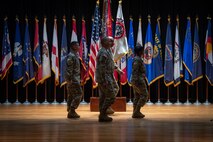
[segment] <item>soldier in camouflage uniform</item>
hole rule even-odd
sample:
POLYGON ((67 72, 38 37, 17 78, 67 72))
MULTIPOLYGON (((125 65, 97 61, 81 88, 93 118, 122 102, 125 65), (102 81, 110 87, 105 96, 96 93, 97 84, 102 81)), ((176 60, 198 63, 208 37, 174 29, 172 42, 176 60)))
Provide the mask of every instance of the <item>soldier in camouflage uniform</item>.
POLYGON ((67 57, 66 64, 65 78, 67 82, 67 95, 68 93, 67 100, 67 109, 68 113, 67 118, 80 118, 80 114, 79 116, 75 111, 75 109, 77 109, 80 103, 82 96, 83 91, 82 90, 80 83, 80 62, 78 52, 80 48, 79 45, 80 44, 76 41, 72 41, 71 44, 70 52, 67 57))
POLYGON ((131 81, 133 88, 134 96, 133 107, 133 111, 132 118, 143 118, 146 116, 140 112, 141 107, 143 107, 147 101, 148 97, 147 84, 146 86, 145 79, 145 75, 146 71, 143 60, 142 55, 143 57, 143 50, 142 46, 136 46, 134 49, 135 55, 132 66, 132 72, 131 81))
POLYGON ((112 121, 112 118, 108 116, 107 110, 114 102, 117 94, 119 90, 119 87, 114 77, 114 69, 117 69, 118 73, 122 73, 122 72, 116 65, 113 59, 113 55, 110 48, 113 47, 114 43, 114 39, 111 37, 105 37, 101 40, 101 44, 102 46, 98 53, 97 57, 96 72, 96 81, 98 82, 99 92, 99 109, 100 113, 99 118, 99 122, 108 122, 112 121))

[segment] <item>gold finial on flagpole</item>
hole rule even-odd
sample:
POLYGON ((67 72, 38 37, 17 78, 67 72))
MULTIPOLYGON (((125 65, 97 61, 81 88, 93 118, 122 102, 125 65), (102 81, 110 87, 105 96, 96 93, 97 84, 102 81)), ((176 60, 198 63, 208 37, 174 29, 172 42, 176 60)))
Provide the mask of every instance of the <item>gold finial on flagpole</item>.
POLYGON ((160 15, 158 15, 157 20, 157 22, 159 22, 161 18, 160 15))
POLYGON ((176 21, 179 22, 179 15, 176 16, 176 21))
POLYGON ((170 15, 168 15, 168 21, 170 24, 171 19, 170 15))
POLYGON ((147 18, 148 16, 148 22, 152 23, 151 22, 151 16, 148 14, 147 18))

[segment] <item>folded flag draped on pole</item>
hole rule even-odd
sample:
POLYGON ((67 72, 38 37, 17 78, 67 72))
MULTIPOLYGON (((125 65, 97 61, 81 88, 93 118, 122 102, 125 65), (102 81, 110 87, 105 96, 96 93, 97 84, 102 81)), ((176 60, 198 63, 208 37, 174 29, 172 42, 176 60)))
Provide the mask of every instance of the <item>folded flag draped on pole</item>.
POLYGON ((82 32, 80 44, 80 51, 79 51, 81 63, 82 64, 81 71, 81 82, 82 84, 86 84, 86 81, 89 80, 88 64, 89 59, 88 56, 87 38, 86 37, 86 24, 84 18, 82 18, 82 32))
POLYGON ((57 20, 55 17, 54 22, 53 36, 52 45, 52 55, 51 57, 52 61, 51 59, 52 63, 52 71, 54 72, 55 76, 55 84, 56 86, 59 85, 59 64, 58 49, 58 45, 57 30, 57 20))
POLYGON ((182 65, 181 58, 182 60, 181 56, 180 49, 180 44, 179 29, 179 19, 177 16, 176 22, 177 20, 175 32, 175 37, 174 52, 174 87, 178 86, 180 84, 181 70, 181 63, 182 65))
POLYGON ((166 34, 165 50, 165 55, 164 70, 164 82, 166 86, 168 86, 172 84, 173 84, 174 80, 172 79, 174 79, 173 74, 174 70, 173 72, 174 68, 173 67, 173 52, 172 39, 171 28, 170 17, 168 17, 167 31, 166 34))
POLYGON ((153 42, 152 33, 150 16, 148 16, 148 24, 146 34, 145 40, 144 51, 144 62, 146 69, 146 79, 148 83, 149 86, 151 82, 153 77, 153 72, 151 67, 153 54, 153 42))
POLYGON ((136 45, 144 46, 143 45, 142 32, 142 21, 141 17, 139 18, 138 29, 137 38, 136 45))
POLYGON ((72 19, 72 29, 71 42, 74 41, 78 41, 77 34, 76 21, 75 16, 73 16, 72 19))
POLYGON ((150 85, 156 81, 157 80, 163 77, 164 76, 163 74, 163 70, 162 55, 161 39, 160 34, 160 18, 157 18, 157 21, 155 35, 154 45, 153 52, 153 56, 151 65, 152 71, 152 77, 150 83, 150 85))
POLYGON ((48 19, 44 18, 43 33, 43 38, 42 53, 42 82, 44 82, 47 78, 51 77, 50 61, 49 49, 48 44, 47 31, 46 24, 46 20, 48 19))
POLYGON ((114 59, 115 63, 117 61, 126 54, 127 54, 128 50, 128 45, 126 36, 126 32, 125 27, 123 14, 122 9, 122 3, 120 0, 119 3, 117 13, 116 19, 115 34, 115 42, 114 55, 114 59))
POLYGON ((39 26, 38 22, 39 22, 37 18, 35 18, 35 29, 34 44, 33 57, 35 65, 34 68, 35 75, 35 79, 37 86, 40 82, 41 84, 42 78, 42 70, 41 55, 40 49, 39 34, 39 26))
POLYGON ((94 19, 92 25, 92 32, 91 39, 90 52, 89 69, 89 73, 92 79, 93 88, 96 88, 97 86, 97 82, 95 81, 95 77, 96 61, 96 57, 98 53, 99 48, 100 36, 101 28, 100 30, 101 25, 101 21, 99 9, 99 1, 97 1, 96 4, 94 15, 94 19))
POLYGON ((67 83, 65 80, 64 73, 66 69, 66 58, 68 54, 67 38, 66 25, 66 20, 64 16, 63 19, 63 29, 62 33, 61 46, 60 66, 60 87, 61 87, 67 83))
POLYGON ((25 21, 26 19, 25 35, 24 40, 24 55, 23 59, 24 63, 24 71, 23 86, 25 87, 31 82, 35 79, 34 76, 34 70, 33 65, 32 52, 30 40, 29 28, 28 24, 28 20, 26 17, 25 21))
POLYGON ((192 83, 196 82, 197 81, 203 77, 202 73, 202 69, 200 49, 199 33, 198 30, 198 18, 196 18, 196 21, 194 29, 194 36, 193 51, 193 63, 192 78, 192 83))
POLYGON ((185 68, 184 73, 184 80, 188 85, 192 85, 192 75, 193 63, 192 48, 192 43, 191 28, 190 17, 187 17, 187 26, 186 31, 184 44, 183 59, 183 63, 185 68))
POLYGON ((103 6, 102 21, 103 19, 102 24, 102 30, 101 28, 102 33, 102 37, 109 36, 113 36, 112 20, 111 11, 111 0, 104 0, 103 2, 103 6))
POLYGON ((131 85, 131 81, 130 83, 132 72, 132 64, 134 56, 134 39, 133 20, 134 19, 130 18, 129 33, 128 39, 128 43, 129 49, 127 57, 127 64, 128 62, 127 69, 128 81, 129 85, 131 85))
POLYGON ((23 78, 23 51, 21 43, 21 37, 19 24, 19 20, 20 19, 16 18, 16 29, 15 34, 14 47, 14 51, 13 55, 14 59, 13 76, 13 83, 16 84, 22 80, 23 78))
POLYGON ((208 17, 208 28, 206 33, 205 48, 205 54, 204 58, 206 63, 206 73, 205 71, 207 79, 211 86, 213 86, 213 55, 212 42, 211 23, 211 18, 208 17))
POLYGON ((11 47, 9 37, 9 32, 7 22, 7 16, 4 20, 4 30, 2 44, 2 61, 1 68, 2 70, 1 75, 2 75, 1 79, 3 80, 11 66, 12 66, 13 62, 12 60, 11 47))

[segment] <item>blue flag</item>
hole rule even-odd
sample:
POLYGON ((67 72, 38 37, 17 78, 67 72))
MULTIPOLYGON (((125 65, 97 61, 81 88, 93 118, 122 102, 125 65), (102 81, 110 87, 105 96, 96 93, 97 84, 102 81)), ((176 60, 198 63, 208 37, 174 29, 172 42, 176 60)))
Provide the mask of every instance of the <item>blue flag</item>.
POLYGON ((170 18, 168 19, 167 30, 166 35, 165 50, 165 55, 164 70, 164 82, 166 86, 168 86, 172 84, 173 84, 174 80, 173 81, 174 77, 173 70, 174 70, 173 65, 173 51, 172 40, 171 27, 170 18))
POLYGON ((2 44, 2 59, 1 70, 2 68, 1 73, 2 77, 1 79, 3 80, 5 76, 6 76, 8 71, 12 65, 13 64, 12 60, 11 49, 9 37, 9 32, 7 22, 7 18, 5 18, 4 23, 4 30, 2 44))
POLYGON ((66 84, 66 83, 65 79, 64 74, 66 67, 66 58, 68 54, 67 40, 66 25, 66 21, 64 17, 63 22, 63 27, 62 36, 61 47, 61 51, 60 66, 60 85, 61 83, 60 87, 61 87, 66 84))
POLYGON ((14 84, 16 84, 22 80, 23 78, 23 51, 21 43, 21 37, 20 32, 19 21, 20 20, 16 19, 16 29, 15 36, 14 47, 14 51, 13 55, 14 59, 13 76, 13 80, 14 84))
POLYGON ((203 77, 202 72, 201 58, 200 49, 199 35, 198 32, 198 18, 196 18, 196 21, 194 31, 194 38, 193 53, 193 63, 192 78, 192 83, 193 83, 202 78, 203 77))
POLYGON ((128 43, 129 49, 127 57, 127 71, 128 81, 131 86, 130 78, 131 80, 132 68, 132 64, 134 56, 134 40, 133 25, 133 20, 134 19, 130 18, 129 32, 128 39, 128 43))
POLYGON ((30 82, 34 80, 34 72, 33 68, 32 53, 30 40, 29 29, 28 24, 28 20, 26 19, 25 35, 24 40, 24 54, 23 58, 24 64, 24 71, 23 86, 26 87, 30 82))
POLYGON ((151 63, 152 67, 153 74, 152 78, 153 77, 150 83, 151 84, 155 82, 157 80, 163 77, 163 70, 162 55, 161 41, 160 34, 160 25, 159 20, 157 20, 156 29, 155 36, 154 45, 153 52, 152 65, 151 63))
POLYGON ((154 76, 154 72, 152 71, 152 67, 151 63, 152 64, 153 48, 153 40, 152 36, 151 23, 149 18, 148 21, 148 25, 146 33, 145 43, 144 50, 144 62, 146 69, 146 78, 148 82, 148 84, 149 86, 154 76))
POLYGON ((192 57, 193 59, 192 52, 192 46, 191 31, 190 19, 188 16, 187 21, 187 27, 186 31, 184 44, 183 59, 183 63, 185 67, 184 74, 184 81, 188 83, 190 86, 192 83, 192 76, 193 62, 192 57))
POLYGON ((206 63, 206 75, 207 79, 211 85, 212 87, 213 85, 213 54, 212 43, 211 26, 211 19, 208 19, 208 28, 206 34, 205 50, 205 54, 204 58, 206 63))

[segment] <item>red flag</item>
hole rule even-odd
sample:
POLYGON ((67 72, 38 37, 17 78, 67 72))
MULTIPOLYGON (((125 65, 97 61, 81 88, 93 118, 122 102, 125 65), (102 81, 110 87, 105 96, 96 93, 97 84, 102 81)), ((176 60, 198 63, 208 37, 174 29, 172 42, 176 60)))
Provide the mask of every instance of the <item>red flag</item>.
POLYGON ((76 24, 76 20, 74 16, 72 18, 72 29, 71 42, 74 41, 78 41, 77 34, 76 24))
POLYGON ((38 20, 36 17, 35 22, 35 29, 34 44, 34 53, 33 57, 35 65, 35 69, 34 70, 36 73, 35 78, 36 76, 36 84, 39 85, 37 84, 41 83, 42 79, 42 73, 41 58, 40 48, 39 37, 39 29, 38 20))
POLYGON ((80 45, 80 49, 79 53, 82 66, 81 71, 81 83, 84 84, 85 84, 88 79, 89 79, 88 66, 88 51, 86 39, 86 30, 85 21, 83 17, 82 19, 82 33, 80 45))

